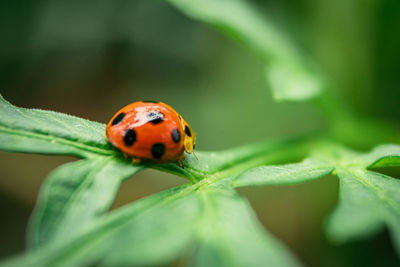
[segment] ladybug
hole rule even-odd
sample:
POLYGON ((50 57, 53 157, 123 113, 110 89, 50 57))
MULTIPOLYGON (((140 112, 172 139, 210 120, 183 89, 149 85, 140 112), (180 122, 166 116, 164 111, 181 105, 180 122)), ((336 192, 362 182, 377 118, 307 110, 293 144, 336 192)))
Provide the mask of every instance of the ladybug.
POLYGON ((184 152, 190 153, 194 152, 196 136, 187 122, 171 107, 165 103, 154 101, 139 101, 130 104, 121 109, 111 118, 106 127, 106 136, 109 142, 115 147, 124 153, 125 156, 130 156, 135 163, 139 163, 143 160, 158 163, 178 162, 183 168, 183 161, 185 157, 184 152))

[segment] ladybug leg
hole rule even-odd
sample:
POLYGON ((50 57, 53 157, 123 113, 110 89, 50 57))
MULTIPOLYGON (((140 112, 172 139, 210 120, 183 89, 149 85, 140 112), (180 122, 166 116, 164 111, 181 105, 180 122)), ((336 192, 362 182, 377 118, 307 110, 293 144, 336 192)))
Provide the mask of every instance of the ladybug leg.
POLYGON ((184 168, 184 167, 182 159, 180 159, 179 158, 178 163, 183 170, 184 168))
POLYGON ((183 161, 185 158, 185 156, 183 152, 180 157, 177 162, 178 162, 178 163, 183 170, 184 168, 183 161))
POLYGON ((132 162, 136 164, 140 164, 141 163, 141 159, 137 158, 132 158, 132 162))

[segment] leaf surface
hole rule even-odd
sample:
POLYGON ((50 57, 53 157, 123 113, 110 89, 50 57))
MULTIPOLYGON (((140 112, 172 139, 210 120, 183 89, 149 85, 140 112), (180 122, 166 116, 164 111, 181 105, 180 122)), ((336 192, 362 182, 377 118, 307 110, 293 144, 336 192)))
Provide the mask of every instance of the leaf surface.
MULTIPOLYGON (((31 249, 26 253, 18 257, 14 257, 0 265, 5 266, 25 266, 29 263, 32 266, 67 266, 86 265, 96 262, 100 259, 108 264, 124 261, 123 254, 131 248, 135 249, 141 246, 141 243, 130 242, 126 243, 119 240, 125 234, 139 234, 137 238, 143 241, 151 243, 152 239, 143 240, 153 234, 149 229, 156 231, 158 229, 153 229, 146 223, 162 224, 164 219, 168 218, 174 222, 174 217, 168 205, 173 200, 178 200, 171 205, 177 213, 194 203, 188 199, 184 193, 185 185, 167 190, 143 199, 97 218, 83 228, 79 233, 75 232, 63 239, 59 239, 54 242, 45 245, 39 248, 31 249), (141 230, 147 229, 140 234, 135 231, 135 227, 140 227, 141 230), (121 254, 121 259, 115 256, 121 254)), ((151 258, 148 250, 145 254, 139 254, 131 251, 132 255, 124 255, 132 260, 138 262, 155 261, 159 261, 163 256, 161 255, 151 258)), ((160 244, 152 244, 156 246, 168 245, 163 249, 168 250, 170 244, 164 242, 160 244)), ((161 231, 162 237, 168 236, 168 231, 161 231)), ((173 237, 179 239, 180 235, 170 235, 173 237)), ((163 255, 168 257, 171 251, 163 255)), ((124 241, 129 241, 129 238, 125 238, 124 241)), ((169 226, 165 226, 164 230, 169 226)))
POLYGON ((300 266, 297 261, 286 249, 282 244, 266 232, 259 223, 248 202, 234 192, 229 190, 218 188, 205 188, 197 192, 201 200, 202 215, 200 219, 197 223, 198 232, 198 236, 200 244, 194 260, 194 266, 205 266, 238 267, 276 266, 300 266))
POLYGON ((356 169, 339 169, 338 173, 340 180, 340 186, 339 203, 327 222, 327 232, 329 237, 336 242, 344 242, 353 239, 357 239, 374 234, 386 224, 389 228, 392 234, 397 251, 400 255, 400 193, 400 180, 385 175, 370 171, 354 168, 356 169))
POLYGON ((42 188, 29 229, 29 239, 30 248, 27 253, 3 263, 7 266, 69 266, 99 264, 110 266, 139 265, 159 265, 171 263, 185 253, 193 256, 191 260, 194 266, 260 266, 295 266, 300 265, 283 245, 262 228, 248 203, 234 191, 232 187, 289 184, 304 182, 321 177, 329 173, 338 174, 340 181, 340 201, 327 223, 327 231, 332 240, 345 241, 373 234, 386 225, 390 230, 398 250, 400 242, 400 193, 399 180, 368 170, 368 167, 399 166, 399 145, 387 145, 378 147, 370 153, 360 153, 311 137, 263 142, 223 151, 199 152, 199 161, 191 155, 186 156, 183 169, 175 163, 134 165, 109 146, 104 138, 104 124, 86 124, 78 118, 48 111, 17 108, 2 99, 0 110, 0 149, 8 151, 65 154, 72 154, 85 159, 63 165, 51 173, 42 188), (108 212, 122 181, 145 167, 149 167, 188 178, 193 182, 145 198, 114 211, 108 212), (284 164, 308 157, 300 163, 284 164), (81 137, 78 130, 84 128, 81 137))
POLYGON ((81 157, 86 157, 94 153, 104 155, 109 155, 116 153, 107 142, 104 135, 105 131, 105 125, 65 114, 49 111, 16 107, 9 103, 0 94, 0 149, 7 151, 31 153, 54 154, 62 154, 73 155, 81 157))
POLYGON ((28 246, 35 247, 47 243, 55 239, 62 239, 78 231, 95 217, 106 211, 112 204, 122 181, 142 169, 141 167, 125 164, 110 157, 100 157, 97 159, 86 159, 62 165, 53 171, 46 180, 41 189, 41 192, 29 225, 28 246))
POLYGON ((207 23, 219 29, 224 33, 237 39, 260 56, 266 63, 266 76, 270 84, 275 99, 279 100, 302 101, 313 97, 317 95, 322 91, 323 83, 314 65, 307 59, 303 55, 283 31, 278 29, 274 23, 263 16, 248 2, 240 0, 167 0, 191 18, 207 23))
POLYGON ((376 167, 383 167, 400 166, 400 145, 396 145, 393 144, 389 145, 382 145, 377 147, 372 151, 365 156, 365 161, 369 168, 376 167))
POLYGON ((319 178, 328 174, 334 169, 329 164, 315 160, 308 159, 300 163, 271 166, 261 166, 244 172, 237 176, 232 182, 232 186, 236 187, 249 186, 258 186, 273 185, 292 184, 299 183, 319 178))
POLYGON ((14 258, 7 262, 5 266, 22 266, 28 262, 36 266, 50 266, 54 265, 71 266, 78 264, 91 264, 101 259, 102 264, 106 266, 124 266, 133 264, 142 266, 155 265, 170 263, 187 250, 194 251, 193 266, 260 266, 259 263, 276 266, 298 266, 298 263, 282 244, 267 234, 258 223, 247 202, 237 195, 233 191, 209 189, 199 192, 193 192, 194 186, 181 186, 146 198, 96 219, 81 232, 30 252, 21 257, 14 258), (189 244, 199 244, 194 246, 189 244))

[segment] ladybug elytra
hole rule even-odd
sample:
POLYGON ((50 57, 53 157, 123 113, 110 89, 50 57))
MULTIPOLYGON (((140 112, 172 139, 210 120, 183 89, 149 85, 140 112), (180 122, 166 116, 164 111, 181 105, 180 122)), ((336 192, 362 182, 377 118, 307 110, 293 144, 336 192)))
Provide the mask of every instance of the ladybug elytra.
POLYGON ((143 160, 159 163, 165 163, 178 161, 181 166, 183 166, 182 162, 185 157, 184 152, 191 153, 194 151, 196 137, 188 123, 171 107, 165 103, 153 101, 139 101, 130 104, 121 109, 111 118, 106 127, 106 136, 110 143, 124 153, 132 158, 134 162, 139 163, 143 160))

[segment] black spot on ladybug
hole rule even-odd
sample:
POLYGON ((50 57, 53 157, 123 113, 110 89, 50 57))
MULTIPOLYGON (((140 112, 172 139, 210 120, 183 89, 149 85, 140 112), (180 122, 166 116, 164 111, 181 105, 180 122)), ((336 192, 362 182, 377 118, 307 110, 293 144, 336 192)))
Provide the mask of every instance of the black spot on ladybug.
POLYGON ((123 119, 125 117, 125 113, 121 112, 123 113, 121 113, 115 117, 115 119, 113 120, 111 125, 115 125, 120 123, 123 119))
POLYGON ((164 117, 164 116, 161 112, 157 111, 151 111, 147 113, 146 116, 149 122, 154 123, 152 124, 157 124, 163 121, 164 117))
POLYGON ((186 124, 184 131, 185 129, 185 132, 190 138, 192 134, 188 126, 186 124))
POLYGON ((175 127, 171 133, 172 138, 175 143, 178 143, 180 141, 181 137, 179 130, 176 128, 175 127))
POLYGON ((153 144, 153 145, 151 149, 152 156, 157 159, 159 159, 164 155, 165 151, 165 145, 161 143, 157 143, 153 144))
POLYGON ((155 103, 155 104, 159 103, 159 101, 147 100, 141 102, 146 103, 155 103))
POLYGON ((128 129, 130 130, 127 130, 124 136, 123 140, 126 146, 132 146, 136 140, 136 132, 132 129, 128 129))

